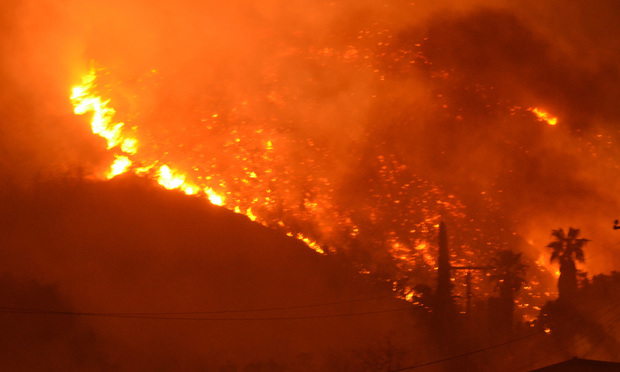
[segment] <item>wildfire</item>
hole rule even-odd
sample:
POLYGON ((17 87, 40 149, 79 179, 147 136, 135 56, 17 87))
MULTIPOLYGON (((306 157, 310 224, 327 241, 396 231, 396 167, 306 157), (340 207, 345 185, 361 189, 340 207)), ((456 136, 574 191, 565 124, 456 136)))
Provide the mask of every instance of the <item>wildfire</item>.
POLYGON ((126 156, 115 155, 116 160, 113 163, 110 168, 110 171, 106 175, 109 180, 114 177, 127 171, 132 163, 130 159, 126 156))
MULTIPOLYGON (((124 130, 125 124, 114 120, 116 111, 109 106, 110 100, 105 100, 97 95, 96 87, 96 71, 93 67, 89 73, 82 78, 82 84, 72 89, 71 100, 74 107, 74 114, 81 115, 88 113, 92 113, 91 126, 93 133, 105 138, 107 142, 108 149, 114 149, 115 160, 106 174, 106 178, 112 178, 131 170, 138 174, 148 173, 157 166, 157 161, 132 169, 134 162, 131 158, 138 156, 138 139, 124 130)), ((168 189, 179 189, 188 194, 197 194, 202 189, 198 186, 187 181, 184 174, 173 170, 167 165, 160 165, 157 171, 157 180, 159 184, 168 189)), ((222 205, 224 198, 208 187, 204 187, 204 192, 209 200, 215 204, 222 205)))
POLYGON ((87 75, 82 78, 82 85, 73 88, 71 98, 74 108, 74 113, 80 115, 91 111, 93 115, 91 122, 91 127, 93 132, 107 140, 108 150, 119 145, 124 153, 135 154, 137 150, 136 146, 138 141, 134 138, 123 134, 124 123, 120 122, 114 122, 113 118, 115 114, 115 110, 108 106, 109 100, 105 101, 94 94, 95 86, 96 72, 93 68, 87 75))
POLYGON ((162 165, 159 169, 158 183, 167 189, 179 189, 186 193, 186 194, 191 195, 198 193, 199 187, 193 184, 186 182, 186 176, 172 171, 167 165, 162 165))
POLYGON ((554 117, 547 112, 544 111, 538 108, 529 108, 528 111, 530 111, 536 115, 539 121, 543 121, 548 123, 550 125, 556 125, 558 121, 557 117, 554 117))
MULTIPOLYGON (((268 218, 276 204, 289 201, 278 199, 270 187, 260 187, 266 184, 265 180, 286 185, 291 183, 291 179, 277 179, 270 164, 277 155, 272 137, 262 140, 261 153, 255 160, 268 165, 261 168, 251 162, 251 153, 241 146, 248 141, 236 128, 231 131, 232 140, 226 144, 230 147, 238 146, 233 156, 242 163, 242 176, 227 180, 210 175, 193 179, 186 173, 167 164, 161 164, 159 159, 144 159, 139 152, 140 144, 133 132, 126 130, 124 123, 115 120, 116 111, 110 106, 110 100, 103 99, 97 91, 97 71, 93 68, 82 80, 82 84, 73 88, 71 99, 76 114, 92 114, 91 125, 93 133, 107 139, 108 149, 114 151, 115 160, 106 174, 107 179, 128 172, 153 175, 158 183, 167 189, 177 189, 191 195, 201 194, 213 204, 226 207, 264 225, 287 229, 287 225, 279 218, 268 218), (255 186, 251 194, 236 194, 226 189, 229 184, 250 188, 255 186), (258 185, 262 195, 255 193, 258 185)), ((325 192, 318 189, 307 192, 300 204, 301 208, 296 217, 302 221, 316 220, 319 228, 326 233, 334 232, 335 227, 344 230, 350 238, 357 238, 361 232, 359 225, 353 222, 347 212, 338 212, 331 204, 331 188, 329 180, 319 175, 310 174, 305 182, 317 182, 325 187, 325 192)), ((409 214, 414 206, 406 207, 404 200, 408 199, 407 191, 416 188, 427 188, 425 184, 413 185, 420 180, 410 181, 403 186, 399 182, 406 168, 380 155, 380 174, 387 184, 398 188, 398 204, 405 207, 404 213, 409 214)), ((427 232, 436 227, 439 216, 428 216, 428 207, 421 204, 419 209, 423 212, 422 222, 418 222, 412 229, 405 216, 398 215, 388 216, 379 209, 384 202, 379 202, 376 208, 370 211, 371 219, 389 219, 401 224, 410 234, 427 232)), ((395 244, 393 255, 404 263, 414 260, 414 256, 419 256, 427 265, 434 266, 435 262, 425 242, 420 242, 414 250, 395 244)), ((325 254, 325 249, 305 233, 296 229, 286 234, 303 242, 318 253, 325 254)), ((446 201, 438 202, 447 210, 454 209, 453 205, 446 201)), ((265 136, 264 129, 257 129, 254 134, 265 136)), ((218 120, 219 114, 211 114, 211 119, 218 120)), ((312 166, 314 161, 309 159, 305 166, 312 166)), ((284 169, 285 176, 290 171, 284 169)), ((396 231, 388 233, 395 235, 396 231)))
MULTIPOLYGON (((106 139, 108 149, 114 149, 115 159, 105 177, 110 179, 126 172, 132 171, 137 174, 149 173, 156 169, 155 173, 157 182, 166 189, 178 189, 189 195, 201 193, 214 205, 228 207, 237 213, 244 214, 251 220, 267 225, 266 221, 258 217, 251 208, 243 208, 239 205, 226 205, 224 196, 226 192, 218 193, 209 185, 199 185, 188 180, 188 176, 183 172, 171 169, 167 164, 159 165, 157 160, 153 161, 148 164, 133 168, 134 160, 138 155, 138 140, 124 130, 125 124, 114 120, 116 111, 109 106, 110 100, 105 100, 96 94, 96 70, 92 68, 89 73, 82 78, 82 84, 72 89, 71 100, 74 107, 74 114, 81 115, 88 113, 92 113, 91 126, 93 133, 106 139)), ((318 243, 300 233, 289 232, 288 234, 303 242, 312 249, 321 254, 325 253, 318 243)), ((268 140, 265 146, 267 151, 273 151, 273 140, 268 140)), ((248 178, 256 179, 258 175, 253 171, 246 171, 248 178)), ((234 143, 238 143, 242 140, 237 136, 234 143)), ((249 184, 246 178, 240 180, 245 184, 249 184)), ((316 203, 310 203, 311 206, 317 208, 316 203)), ((213 114, 211 118, 217 118, 218 114, 213 114)), ((140 163, 145 164, 144 160, 140 158, 140 163)), ((271 198, 265 197, 266 202, 271 198)), ((252 200, 257 203, 258 198, 252 200)))
MULTIPOLYGON (((337 248, 367 244, 376 250, 383 249, 393 258, 394 278, 409 277, 425 272, 432 276, 436 270, 436 232, 440 220, 446 216, 453 219, 460 241, 452 246, 454 262, 464 266, 487 260, 485 251, 477 248, 481 230, 467 225, 473 221, 464 214, 465 208, 454 195, 445 195, 434 185, 414 175, 392 155, 374 155, 366 159, 359 159, 374 173, 361 175, 351 183, 365 192, 347 199, 354 200, 354 204, 339 203, 335 195, 348 193, 351 185, 336 185, 326 169, 318 164, 329 155, 310 139, 289 138, 277 131, 262 127, 260 123, 250 125, 238 116, 227 119, 231 114, 210 108, 199 117, 206 134, 214 136, 222 145, 200 150, 199 156, 180 158, 162 149, 159 155, 150 150, 149 138, 138 131, 138 125, 127 119, 129 126, 117 119, 115 110, 99 90, 97 72, 94 68, 82 80, 82 84, 72 89, 71 99, 76 115, 91 114, 91 131, 105 139, 115 158, 105 176, 110 179, 126 172, 150 176, 163 187, 206 198, 213 204, 227 208, 265 226, 281 230, 289 236, 301 241, 320 254, 334 252, 337 248), (305 157, 294 157, 291 148, 303 153, 305 157)), ((406 299, 413 300, 411 289, 416 283, 409 282, 395 289, 406 299)), ((359 272, 370 273, 373 262, 361 262, 359 272)), ((464 273, 455 273, 455 282, 464 283, 464 273)), ((236 107, 232 112, 238 115, 236 107)))
POLYGON ((224 203, 224 197, 218 194, 212 189, 208 187, 204 189, 205 193, 210 202, 215 205, 222 206, 224 203))

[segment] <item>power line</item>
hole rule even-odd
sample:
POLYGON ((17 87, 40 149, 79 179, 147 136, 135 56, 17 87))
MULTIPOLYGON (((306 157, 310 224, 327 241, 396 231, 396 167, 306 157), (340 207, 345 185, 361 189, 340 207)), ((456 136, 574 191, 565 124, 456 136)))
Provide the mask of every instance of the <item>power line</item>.
MULTIPOLYGON (((617 242, 605 248, 604 248, 600 251, 588 257, 586 257, 588 260, 600 255, 601 254, 606 252, 611 249, 615 246, 619 244, 620 244, 620 241, 617 242)), ((599 227, 598 229, 594 230, 594 232, 590 234, 591 240, 590 238, 591 241, 595 240, 594 238, 598 237, 601 232, 608 229, 609 228, 603 227, 599 227)))
MULTIPOLYGON (((545 360, 549 359, 556 355, 565 351, 576 344, 578 341, 571 341, 573 342, 564 343, 561 347, 550 354, 546 355, 531 362, 529 362, 523 366, 514 371, 521 371, 523 372, 530 371, 537 365, 541 362, 545 360)), ((600 310, 604 310, 605 315, 610 310, 614 310, 618 308, 616 306, 620 301, 616 301, 616 302, 606 305, 594 311, 592 314, 595 314, 601 312, 600 316, 604 315, 600 310)), ((584 354, 584 358, 585 357, 601 344, 605 339, 608 335, 603 335, 597 344, 591 348, 588 352, 584 354)), ((613 316, 610 322, 601 322, 607 325, 602 328, 607 329, 609 324, 613 323, 618 319, 620 319, 620 316, 613 316)), ((587 341, 588 337, 584 335, 580 336, 581 340, 577 340, 583 344, 583 341, 587 341)), ((571 319, 576 319, 578 316, 572 316, 571 319)))
MULTIPOLYGON (((515 371, 529 371, 542 361, 549 359, 558 354, 565 351, 576 344, 579 341, 583 341, 588 339, 588 336, 582 335, 580 340, 565 343, 561 347, 550 354, 544 356, 526 364, 527 367, 521 367, 515 371)), ((617 305, 620 304, 620 301, 615 301, 597 309, 590 313, 590 315, 598 314, 599 318, 610 313, 617 309, 617 305)), ((606 325, 602 329, 607 329, 610 323, 614 323, 616 319, 620 319, 620 317, 617 317, 618 313, 612 316, 611 322, 606 321, 600 322, 606 325)), ((583 356, 585 356, 602 343, 606 337, 604 334, 600 341, 589 351, 583 356)), ((573 321, 581 318, 581 314, 572 314, 570 317, 573 321)), ((566 318, 563 322, 567 322, 566 318)), ((598 319, 602 321, 602 318, 598 319)))
POLYGON ((194 317, 172 316, 148 315, 148 313, 139 314, 121 313, 78 312, 29 309, 22 308, 0 307, 0 313, 23 314, 60 315, 67 316, 99 317, 104 318, 137 319, 162 320, 175 320, 198 321, 271 321, 290 320, 319 319, 367 315, 380 314, 409 310, 413 309, 412 305, 406 307, 372 311, 332 314, 301 316, 263 317, 194 317))
MULTIPOLYGON (((488 346, 483 348, 460 354, 454 355, 436 360, 389 371, 392 372, 396 372, 407 371, 431 365, 437 364, 456 359, 476 354, 511 344, 537 335, 543 335, 545 331, 536 331, 536 332, 513 339, 501 343, 488 346)), ((597 313, 603 310, 607 310, 604 312, 615 309, 618 302, 614 302, 596 310, 592 313, 597 313)), ((554 354, 566 349, 574 344, 573 342, 560 350, 555 352, 554 354)), ((536 361, 536 363, 547 358, 548 356, 544 358, 536 361)), ((577 318, 577 316, 573 314, 572 318, 577 318)))
MULTIPOLYGON (((608 334, 605 334, 601 336, 599 341, 593 346, 592 346, 590 350, 583 355, 584 358, 591 354, 594 350, 598 349, 609 336, 608 334)), ((616 324, 617 321, 620 320, 620 313, 619 315, 610 320, 610 322, 606 324, 616 324)))
POLYGON ((435 364, 442 363, 447 361, 461 358, 490 350, 517 342, 537 335, 541 335, 544 333, 542 331, 539 331, 514 339, 501 343, 468 352, 424 363, 389 371, 392 372, 398 372, 411 370, 435 364))
POLYGON ((575 344, 574 340, 573 342, 569 342, 564 344, 561 348, 555 351, 550 354, 544 355, 543 357, 539 358, 532 362, 528 362, 526 367, 521 367, 515 371, 524 372, 531 371, 533 368, 541 362, 545 360, 549 359, 558 354, 566 351, 567 349, 575 344))
POLYGON ((150 316, 195 315, 238 313, 255 312, 261 312, 298 309, 319 307, 343 304, 378 300, 388 298, 396 298, 392 295, 385 295, 376 297, 345 300, 321 303, 298 305, 271 307, 248 309, 215 310, 211 311, 198 311, 176 312, 97 312, 98 314, 128 316, 150 316))
MULTIPOLYGON (((196 315, 236 313, 255 312, 260 312, 309 308, 335 305, 359 302, 371 301, 395 297, 391 295, 385 295, 371 298, 363 298, 320 303, 300 305, 246 309, 218 310, 210 311, 167 312, 81 312, 83 311, 73 313, 86 315, 97 314, 97 316, 117 316, 121 317, 138 316, 161 316, 184 315, 196 315)), ((33 312, 64 313, 61 311, 57 311, 41 309, 29 309, 6 307, 0 306, 0 310, 7 310, 3 312, 19 311, 24 312, 33 312)), ((67 314, 72 312, 63 312, 67 314)))
POLYGON ((591 260, 593 258, 612 249, 613 248, 617 245, 620 244, 620 241, 617 242, 611 245, 607 246, 607 247, 600 251, 595 254, 588 257, 587 258, 591 260))

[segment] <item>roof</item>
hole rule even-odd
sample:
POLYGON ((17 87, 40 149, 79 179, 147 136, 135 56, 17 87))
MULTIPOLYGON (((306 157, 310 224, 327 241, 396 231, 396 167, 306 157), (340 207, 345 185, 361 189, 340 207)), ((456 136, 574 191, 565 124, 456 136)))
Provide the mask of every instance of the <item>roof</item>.
POLYGON ((583 359, 575 358, 556 364, 533 370, 530 372, 554 372, 558 371, 567 372, 583 372, 587 371, 606 372, 620 372, 620 363, 611 362, 594 360, 583 359))

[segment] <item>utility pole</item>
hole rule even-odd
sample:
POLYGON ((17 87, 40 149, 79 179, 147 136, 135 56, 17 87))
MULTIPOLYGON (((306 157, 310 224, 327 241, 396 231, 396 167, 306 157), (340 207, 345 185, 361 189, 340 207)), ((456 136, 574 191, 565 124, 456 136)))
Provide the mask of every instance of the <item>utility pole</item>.
POLYGON ((452 307, 452 296, 451 292, 452 286, 450 273, 451 269, 449 255, 448 241, 446 229, 444 222, 440 222, 439 229, 438 271, 436 296, 437 305, 439 312, 449 311, 447 310, 452 307))
POLYGON ((467 314, 470 314, 471 308, 471 275, 472 271, 483 271, 492 269, 492 266, 451 266, 449 255, 448 241, 445 224, 440 221, 439 230, 439 246, 438 269, 438 278, 436 294, 439 307, 441 306, 440 312, 445 311, 452 305, 452 296, 451 291, 452 287, 451 278, 451 270, 467 270, 466 281, 467 290, 466 309, 467 314))
POLYGON ((494 267, 488 266, 455 266, 450 268, 453 270, 467 270, 466 279, 466 288, 467 286, 466 295, 466 313, 470 315, 471 305, 471 296, 472 298, 471 289, 471 271, 484 271, 492 269, 494 267))

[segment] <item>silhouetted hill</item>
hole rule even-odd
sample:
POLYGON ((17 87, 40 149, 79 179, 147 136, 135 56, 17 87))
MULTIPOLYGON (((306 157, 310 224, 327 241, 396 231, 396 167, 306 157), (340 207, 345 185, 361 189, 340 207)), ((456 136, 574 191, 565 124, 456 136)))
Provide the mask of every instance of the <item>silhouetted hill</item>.
MULTIPOLYGON (((300 242, 272 229, 265 228, 223 208, 211 205, 204 199, 162 189, 148 180, 129 175, 104 183, 69 178, 63 181, 42 182, 30 189, 3 190, 1 195, 0 234, 1 269, 9 279, 0 282, 0 288, 6 295, 8 287, 21 289, 17 283, 31 283, 23 290, 13 290, 21 296, 0 298, 0 305, 14 309, 2 316, 16 326, 0 336, 0 346, 12 343, 21 326, 36 318, 42 321, 41 329, 52 328, 60 320, 70 319, 72 325, 55 333, 89 334, 89 342, 80 341, 82 336, 54 338, 45 347, 54 347, 58 343, 68 351, 59 353, 55 358, 75 360, 74 353, 83 355, 84 362, 74 367, 80 370, 114 368, 122 370, 181 370, 204 368, 216 369, 229 362, 228 367, 269 364, 268 370, 301 363, 321 369, 358 368, 360 363, 372 363, 389 343, 391 349, 410 344, 413 338, 424 333, 423 326, 414 322, 413 311, 406 302, 392 298, 388 285, 373 283, 371 279, 328 257, 319 255, 300 242), (53 288, 47 299, 38 295, 45 288, 53 288), (16 314, 14 308, 30 311, 16 314), (67 312, 53 315, 48 311, 67 312)), ((2 360, 49 358, 49 354, 29 349, 30 341, 27 336, 22 342, 23 355, 2 355, 2 360)))

